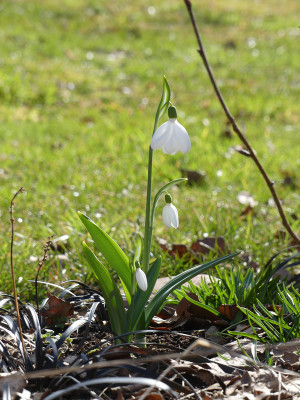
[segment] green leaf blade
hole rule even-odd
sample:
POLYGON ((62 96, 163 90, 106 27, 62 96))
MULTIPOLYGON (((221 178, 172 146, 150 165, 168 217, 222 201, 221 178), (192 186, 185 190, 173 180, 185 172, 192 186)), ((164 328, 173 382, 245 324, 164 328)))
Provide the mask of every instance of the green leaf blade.
POLYGON ((80 212, 78 212, 79 217, 89 232, 97 247, 112 268, 116 271, 119 276, 123 286, 129 304, 131 300, 131 295, 130 295, 132 286, 131 277, 131 270, 129 265, 129 261, 126 255, 114 240, 100 228, 88 217, 80 212))
POLYGON ((163 86, 162 95, 157 111, 155 120, 157 125, 159 120, 163 115, 166 111, 169 105, 171 94, 171 90, 168 82, 165 76, 163 78, 163 86))
POLYGON ((88 261, 98 281, 104 298, 106 303, 113 332, 116 334, 124 333, 124 328, 126 325, 125 310, 123 300, 120 292, 115 282, 111 277, 108 271, 104 265, 99 261, 95 255, 86 244, 87 243, 83 242, 83 248, 84 254, 88 261))
POLYGON ((220 258, 216 260, 209 262, 205 264, 196 266, 186 271, 185 271, 173 278, 167 283, 157 292, 149 303, 145 311, 146 324, 149 325, 152 319, 156 312, 158 312, 163 305, 168 295, 181 285, 194 277, 199 274, 214 266, 231 259, 240 253, 238 252, 220 258))

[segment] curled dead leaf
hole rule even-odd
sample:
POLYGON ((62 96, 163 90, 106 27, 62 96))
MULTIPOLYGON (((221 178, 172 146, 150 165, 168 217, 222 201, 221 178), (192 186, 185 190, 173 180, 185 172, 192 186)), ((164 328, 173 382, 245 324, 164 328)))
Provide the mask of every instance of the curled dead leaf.
POLYGON ((47 326, 55 325, 60 324, 66 322, 67 317, 71 317, 74 313, 74 305, 71 303, 63 300, 55 296, 50 293, 47 293, 49 300, 47 304, 47 308, 43 308, 41 311, 41 315, 44 319, 47 326))
POLYGON ((219 237, 209 237, 201 239, 199 239, 193 242, 191 246, 191 249, 196 256, 209 254, 211 251, 215 252, 219 255, 221 255, 225 253, 227 249, 226 248, 225 239, 221 236, 217 236, 219 237))
POLYGON ((206 179, 206 172, 204 171, 198 171, 182 169, 181 170, 182 177, 187 178, 188 180, 187 184, 191 186, 194 185, 202 185, 205 183, 206 179))

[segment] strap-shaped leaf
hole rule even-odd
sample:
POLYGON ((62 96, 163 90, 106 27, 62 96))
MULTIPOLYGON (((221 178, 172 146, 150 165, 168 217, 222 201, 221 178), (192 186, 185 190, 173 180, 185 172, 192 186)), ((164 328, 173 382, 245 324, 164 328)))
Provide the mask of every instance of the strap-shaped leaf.
POLYGON ((171 95, 171 92, 169 84, 165 76, 163 78, 163 86, 162 95, 157 111, 155 120, 156 124, 157 124, 160 118, 161 118, 168 108, 171 95))
POLYGON ((128 331, 133 331, 136 329, 137 325, 142 313, 145 309, 145 306, 152 292, 158 277, 161 265, 161 259, 159 256, 153 264, 149 270, 147 274, 148 287, 145 292, 138 288, 136 295, 135 295, 128 311, 128 315, 132 315, 133 317, 131 321, 129 319, 128 331))
POLYGON ((129 265, 129 261, 126 255, 114 240, 99 227, 88 217, 80 212, 78 212, 80 218, 83 223, 86 227, 95 243, 97 248, 102 254, 112 268, 116 271, 119 276, 123 286, 126 297, 130 305, 131 299, 131 289, 132 285, 131 278, 131 270, 129 265))
POLYGON ((168 282, 157 292, 149 303, 145 311, 145 321, 147 327, 150 324, 153 317, 161 308, 166 300, 167 296, 177 288, 183 284, 197 275, 216 265, 229 260, 236 256, 238 252, 217 259, 213 261, 200 265, 194 267, 190 269, 185 271, 173 278, 168 282))
POLYGON ((98 280, 102 293, 106 303, 110 320, 114 334, 118 335, 122 333, 126 329, 126 325, 125 310, 123 300, 119 290, 115 282, 111 277, 108 271, 104 265, 99 261, 95 255, 83 241, 83 247, 84 253, 95 275, 98 280))

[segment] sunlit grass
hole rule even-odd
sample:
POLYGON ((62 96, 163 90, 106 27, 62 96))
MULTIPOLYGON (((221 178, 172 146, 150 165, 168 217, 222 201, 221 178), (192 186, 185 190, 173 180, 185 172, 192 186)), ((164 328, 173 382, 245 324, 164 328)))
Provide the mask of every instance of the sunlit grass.
MULTIPOLYGON (((34 277, 36 264, 30 256, 39 256, 48 235, 69 235, 69 263, 57 268, 52 262, 44 270, 44 279, 86 278, 87 270, 81 249, 81 240, 88 236, 74 213, 79 209, 93 218, 126 248, 134 246, 131 236, 138 230, 143 230, 147 152, 152 131, 154 115, 161 91, 163 73, 168 77, 181 123, 188 129, 192 142, 192 150, 188 155, 168 157, 157 151, 154 160, 154 188, 181 176, 181 169, 206 171, 206 183, 201 186, 182 185, 173 191, 173 200, 180 212, 180 230, 168 231, 162 226, 158 208, 154 234, 171 242, 191 244, 193 240, 204 235, 223 235, 231 251, 242 249, 252 254, 261 265, 276 251, 287 245, 288 239, 279 240, 274 235, 282 227, 276 209, 268 204, 270 195, 251 160, 229 149, 240 143, 236 137, 226 138, 222 133, 227 129, 225 117, 213 93, 197 52, 196 44, 183 1, 176 0, 171 4, 158 1, 117 2, 99 1, 6 1, 1 3, 0 22, 1 47, 0 52, 1 77, 0 82, 0 228, 3 233, 0 249, 2 291, 9 289, 9 201, 16 190, 23 185, 28 191, 18 198, 15 210, 17 235, 15 253, 17 274, 23 277, 22 290, 30 292, 27 280, 34 277), (244 206, 237 201, 237 194, 243 190, 250 192, 257 202, 255 214, 241 217, 244 206)), ((291 0, 288 7, 274 0, 267 2, 249 2, 231 1, 229 6, 220 0, 209 3, 201 0, 194 7, 210 61, 227 102, 276 185, 289 219, 295 229, 299 231, 299 220, 291 218, 299 216, 299 151, 300 147, 299 80, 299 1, 291 0)), ((164 274, 180 269, 165 255, 164 274)), ((161 251, 155 241, 155 253, 161 251)))

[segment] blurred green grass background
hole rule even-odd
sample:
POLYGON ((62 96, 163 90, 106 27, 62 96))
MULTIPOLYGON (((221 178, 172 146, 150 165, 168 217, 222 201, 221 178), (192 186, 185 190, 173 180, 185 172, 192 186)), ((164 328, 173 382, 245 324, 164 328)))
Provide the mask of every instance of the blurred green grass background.
MULTIPOLYGON (((41 274, 42 278, 53 283, 72 278, 90 281, 91 277, 81 251, 81 241, 88 236, 75 215, 77 210, 85 212, 110 234, 129 252, 134 248, 133 234, 143 230, 147 168, 147 151, 151 137, 156 108, 160 98, 163 74, 167 76, 173 93, 172 100, 178 110, 179 120, 189 132, 193 149, 186 155, 167 156, 157 151, 154 158, 154 188, 158 188, 169 180, 181 177, 181 169, 204 171, 206 175, 205 183, 199 186, 182 185, 171 192, 180 215, 180 228, 176 231, 169 231, 163 227, 160 215, 163 204, 158 208, 154 235, 171 243, 191 244, 197 238, 222 235, 231 251, 244 250, 260 265, 276 252, 288 245, 288 239, 276 234, 282 227, 276 210, 270 201, 270 194, 251 160, 231 150, 240 142, 236 136, 223 133, 229 130, 224 115, 216 99, 198 54, 196 42, 183 1, 162 2, 158 0, 119 1, 95 0, 3 0, 0 5, 0 224, 2 240, 0 244, 1 290, 8 292, 11 287, 9 267, 10 226, 8 210, 11 197, 23 185, 27 191, 16 200, 15 263, 22 295, 32 297, 32 284, 27 281, 34 278, 37 262, 48 236, 69 236, 65 251, 67 258, 59 262, 54 252, 41 274), (246 206, 238 202, 238 193, 245 190, 258 202, 252 214, 240 216, 246 206)), ((300 191, 300 120, 299 105, 300 83, 299 21, 300 5, 299 0, 289 0, 288 6, 277 0, 211 1, 194 1, 194 10, 209 58, 225 99, 276 186, 292 226, 299 232, 300 191)), ((179 272, 186 265, 163 254, 164 262, 163 275, 179 272)), ((157 238, 154 242, 154 254, 161 252, 157 238)))

